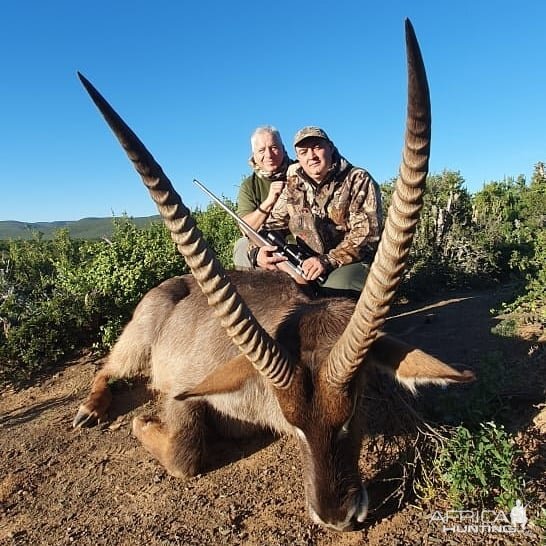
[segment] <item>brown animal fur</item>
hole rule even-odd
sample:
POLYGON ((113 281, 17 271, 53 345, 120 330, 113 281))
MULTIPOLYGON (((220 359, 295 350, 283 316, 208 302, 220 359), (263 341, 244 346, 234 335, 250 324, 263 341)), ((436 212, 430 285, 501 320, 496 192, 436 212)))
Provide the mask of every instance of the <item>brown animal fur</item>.
MULTIPOLYGON (((230 276, 258 320, 298 364, 293 382, 287 390, 274 389, 238 351, 219 324, 192 276, 169 279, 149 292, 138 305, 131 320, 110 353, 106 366, 97 375, 90 395, 80 408, 74 424, 79 425, 104 418, 111 398, 108 379, 148 374, 152 386, 166 396, 161 418, 137 417, 133 424, 133 432, 143 445, 173 477, 187 477, 200 472, 206 448, 205 415, 211 420, 216 413, 237 421, 237 434, 248 424, 249 431, 255 431, 255 425, 282 433, 296 434, 302 446, 308 496, 312 513, 321 510, 335 498, 341 512, 348 512, 360 485, 356 464, 360 441, 348 428, 343 450, 337 448, 337 435, 350 422, 357 422, 359 417, 353 415, 365 378, 365 370, 354 379, 345 394, 329 392, 320 379, 329 353, 353 313, 354 301, 340 298, 310 299, 285 274, 265 272, 231 272, 230 276), (336 491, 340 472, 349 486, 336 491)), ((387 335, 381 335, 374 343, 366 359, 367 364, 382 367, 413 389, 416 382, 464 382, 472 379, 471 374, 458 372, 429 355, 387 335)), ((331 519, 341 520, 341 516, 334 514, 331 519)))

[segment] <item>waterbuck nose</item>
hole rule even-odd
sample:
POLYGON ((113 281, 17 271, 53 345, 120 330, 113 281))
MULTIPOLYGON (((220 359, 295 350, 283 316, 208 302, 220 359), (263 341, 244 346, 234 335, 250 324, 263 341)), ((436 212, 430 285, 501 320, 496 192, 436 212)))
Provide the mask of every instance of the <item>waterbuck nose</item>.
POLYGON ((310 516, 313 521, 318 524, 341 532, 351 531, 359 527, 364 521, 367 515, 368 509, 368 496, 365 488, 363 486, 360 491, 353 497, 348 509, 343 520, 339 516, 339 510, 337 516, 321 516, 309 505, 310 516))

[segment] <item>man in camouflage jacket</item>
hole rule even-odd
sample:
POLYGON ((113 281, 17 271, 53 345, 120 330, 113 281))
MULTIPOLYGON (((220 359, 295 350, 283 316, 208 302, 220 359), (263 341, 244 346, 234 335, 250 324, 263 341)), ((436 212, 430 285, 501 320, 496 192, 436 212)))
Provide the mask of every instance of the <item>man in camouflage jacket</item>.
MULTIPOLYGON (((366 170, 353 166, 342 156, 324 131, 317 127, 306 127, 297 132, 294 141, 297 163, 290 166, 287 173, 287 181, 264 226, 265 229, 289 232, 297 241, 309 247, 318 255, 304 260, 302 267, 306 280, 313 280, 322 275, 328 275, 323 287, 328 289, 361 290, 380 237, 382 218, 380 190, 377 184, 366 170)), ((275 264, 285 258, 273 255, 273 247, 265 246, 250 252, 250 256, 256 265, 265 269, 275 269, 275 264)))

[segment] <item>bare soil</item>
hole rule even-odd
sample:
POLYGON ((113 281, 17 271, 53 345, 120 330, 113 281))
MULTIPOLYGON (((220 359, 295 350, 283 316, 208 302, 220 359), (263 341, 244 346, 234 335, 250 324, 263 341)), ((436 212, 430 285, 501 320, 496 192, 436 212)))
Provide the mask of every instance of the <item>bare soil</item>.
MULTIPOLYGON (((515 533, 448 533, 432 516, 439 507, 423 505, 411 492, 387 502, 398 465, 386 460, 378 446, 391 432, 372 426, 362 451, 360 464, 370 492, 370 517, 363 530, 341 534, 313 525, 306 513, 298 451, 293 439, 263 436, 251 441, 229 442, 215 440, 208 472, 184 482, 168 476, 131 435, 131 420, 135 415, 153 412, 156 401, 143 384, 124 385, 116 392, 109 422, 93 428, 73 431, 71 422, 81 401, 86 397, 92 377, 101 362, 85 355, 67 364, 62 370, 24 390, 3 390, 0 399, 0 544, 157 545, 183 544, 268 545, 361 545, 503 544, 540 545, 540 528, 533 520, 545 504, 544 475, 545 469, 544 436, 545 430, 544 399, 545 346, 530 339, 497 337, 489 332, 496 321, 488 312, 505 297, 498 291, 454 294, 421 306, 396 306, 386 328, 445 360, 478 370, 484 355, 494 353, 519 366, 528 361, 541 373, 528 375, 506 395, 521 408, 512 423, 524 449, 534 505, 528 507, 530 522, 526 530, 515 533)), ((397 387, 388 382, 368 398, 379 416, 385 407, 379 398, 397 387)), ((426 402, 427 390, 418 401, 426 402)))

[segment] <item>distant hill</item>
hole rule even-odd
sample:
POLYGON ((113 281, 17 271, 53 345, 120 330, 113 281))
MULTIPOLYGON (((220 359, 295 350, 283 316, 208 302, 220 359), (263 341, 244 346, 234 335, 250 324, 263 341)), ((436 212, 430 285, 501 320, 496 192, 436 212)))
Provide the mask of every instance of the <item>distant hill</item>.
MULTIPOLYGON (((19 239, 28 239, 32 237, 33 232, 37 231, 42 233, 46 239, 51 239, 54 235, 55 231, 62 228, 68 228, 71 238, 78 239, 99 239, 103 237, 111 237, 113 230, 113 217, 103 218, 95 218, 94 217, 81 219, 76 221, 62 221, 29 223, 16 221, 0 221, 0 240, 19 239)), ((148 217, 132 217, 129 219, 138 226, 145 226, 160 219, 159 215, 148 217)))

